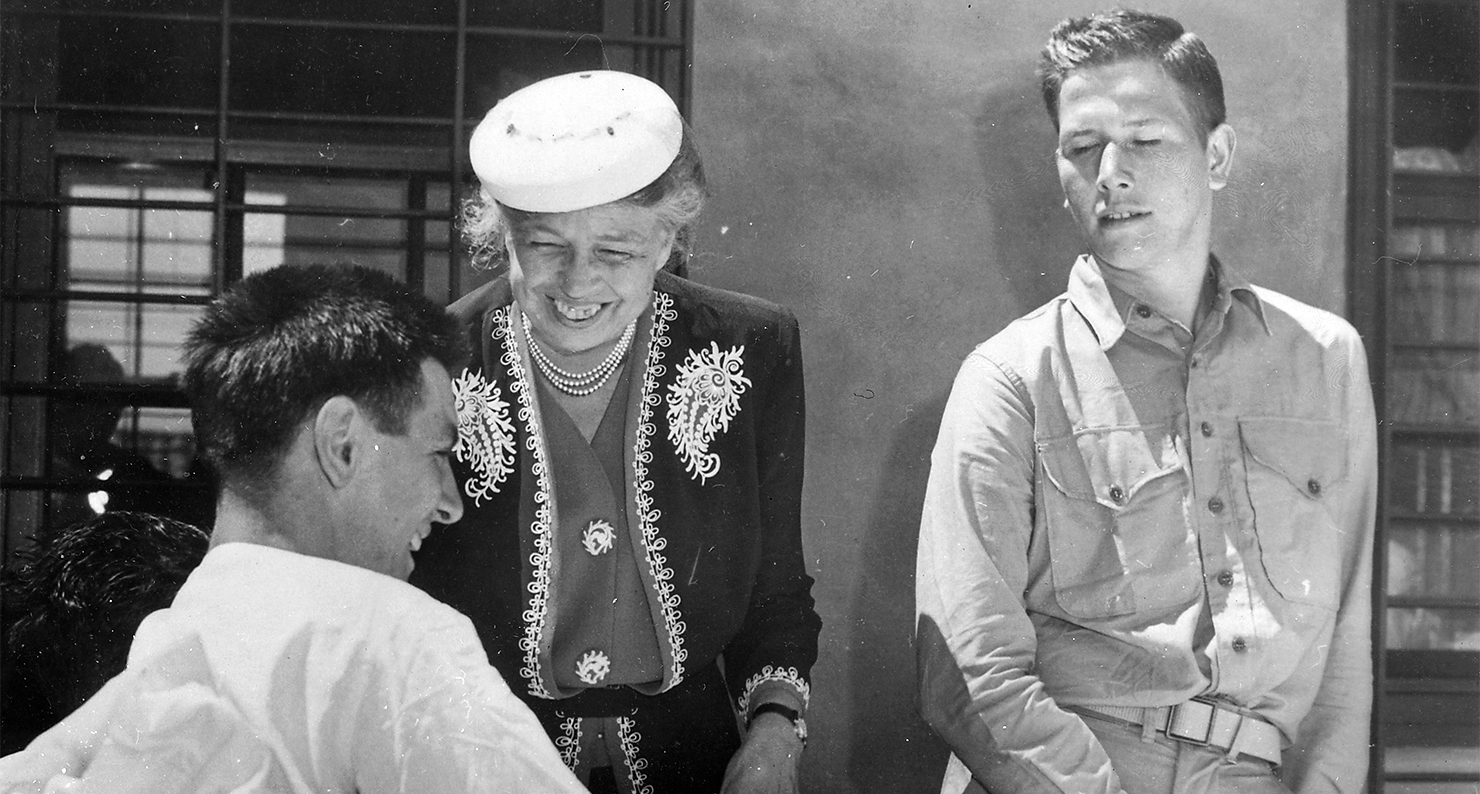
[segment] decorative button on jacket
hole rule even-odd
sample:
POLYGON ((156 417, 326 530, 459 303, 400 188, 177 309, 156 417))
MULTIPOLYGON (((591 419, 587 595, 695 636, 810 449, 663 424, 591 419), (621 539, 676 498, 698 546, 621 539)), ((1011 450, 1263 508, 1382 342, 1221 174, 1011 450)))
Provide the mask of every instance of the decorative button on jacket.
POLYGON ((615 531, 611 523, 598 519, 590 521, 583 532, 582 543, 586 551, 593 556, 599 556, 610 551, 613 546, 615 531))

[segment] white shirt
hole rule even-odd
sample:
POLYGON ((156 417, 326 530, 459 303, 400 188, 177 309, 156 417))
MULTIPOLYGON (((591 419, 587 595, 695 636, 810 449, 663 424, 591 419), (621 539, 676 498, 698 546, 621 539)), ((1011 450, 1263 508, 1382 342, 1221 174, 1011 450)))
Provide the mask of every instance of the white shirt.
POLYGON ((0 791, 275 791, 377 794, 381 792, 582 792, 530 710, 514 696, 488 660, 469 619, 409 584, 357 567, 254 544, 230 543, 212 549, 180 590, 171 607, 146 617, 134 639, 127 668, 84 706, 21 752, 0 760, 0 791), (81 787, 67 776, 84 777, 81 787))

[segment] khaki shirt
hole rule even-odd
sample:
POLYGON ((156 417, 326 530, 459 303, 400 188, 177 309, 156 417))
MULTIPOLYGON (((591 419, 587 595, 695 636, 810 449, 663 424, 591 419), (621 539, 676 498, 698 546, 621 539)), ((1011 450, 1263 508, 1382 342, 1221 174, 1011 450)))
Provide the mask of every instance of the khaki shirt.
POLYGON ((924 503, 917 562, 918 649, 922 712, 955 752, 943 791, 962 791, 973 776, 992 791, 1114 792, 1121 787, 1107 755, 1070 705, 1167 706, 1206 694, 1246 709, 1277 726, 1288 744, 1282 777, 1297 791, 1357 791, 1365 784, 1371 699, 1370 590, 1376 483, 1375 422, 1364 351, 1356 333, 1343 319, 1246 283, 1214 260, 1210 310, 1195 333, 1106 285, 1092 256, 1075 263, 1067 292, 974 350, 962 366, 945 409, 924 503))

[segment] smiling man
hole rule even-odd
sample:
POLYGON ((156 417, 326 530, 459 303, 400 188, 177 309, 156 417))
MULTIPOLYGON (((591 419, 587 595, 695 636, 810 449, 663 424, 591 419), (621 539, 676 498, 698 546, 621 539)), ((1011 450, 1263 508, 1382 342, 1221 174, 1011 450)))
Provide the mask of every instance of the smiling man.
POLYGON ((246 278, 207 310, 185 344, 186 380, 198 442, 220 475, 217 516, 209 551, 169 607, 146 618, 133 640, 127 669, 72 715, 20 753, 0 761, 0 791, 143 792, 199 791, 350 792, 582 792, 531 714, 490 665, 469 620, 405 582, 422 541, 436 525, 456 522, 463 510, 448 461, 457 442, 457 420, 449 370, 461 367, 466 355, 455 322, 438 307, 381 273, 359 267, 283 267, 246 278))
POLYGON ((934 450, 917 556, 918 650, 922 713, 954 751, 942 791, 1185 792, 1359 791, 1365 783, 1371 694, 1369 589, 1376 483, 1374 415, 1363 348, 1354 330, 1338 317, 1250 284, 1210 253, 1212 201, 1229 179, 1237 137, 1226 122, 1220 73, 1204 43, 1172 19, 1133 11, 1115 11, 1063 22, 1054 30, 1043 56, 1043 96, 1058 133, 1057 164, 1066 206, 1089 248, 1071 269, 1067 292, 977 347, 958 373, 934 450))

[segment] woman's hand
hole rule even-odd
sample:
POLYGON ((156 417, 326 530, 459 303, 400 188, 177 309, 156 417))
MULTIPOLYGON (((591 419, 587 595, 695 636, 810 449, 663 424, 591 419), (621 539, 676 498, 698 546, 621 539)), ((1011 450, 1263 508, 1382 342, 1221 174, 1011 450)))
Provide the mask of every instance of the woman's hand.
POLYGON ((722 794, 796 794, 799 790, 799 768, 803 745, 790 721, 776 713, 762 713, 755 717, 742 745, 732 758, 727 767, 722 794))

